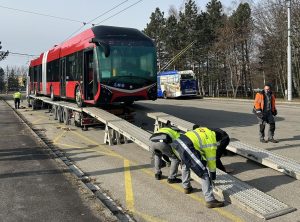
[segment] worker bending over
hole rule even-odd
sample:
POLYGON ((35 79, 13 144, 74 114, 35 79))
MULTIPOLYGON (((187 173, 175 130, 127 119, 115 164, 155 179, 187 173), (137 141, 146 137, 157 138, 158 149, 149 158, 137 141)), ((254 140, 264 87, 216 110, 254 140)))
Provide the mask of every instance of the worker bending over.
POLYGON ((161 170, 163 161, 162 158, 165 157, 169 159, 171 163, 170 166, 170 173, 168 179, 168 183, 181 183, 182 179, 176 178, 178 170, 179 162, 179 161, 171 150, 170 143, 171 143, 178 138, 179 138, 180 134, 178 129, 176 129, 170 125, 170 122, 167 122, 166 127, 160 128, 157 132, 153 134, 150 138, 151 143, 150 148, 153 153, 154 157, 155 177, 159 181, 162 177, 162 172, 161 170))
POLYGON ((213 194, 212 180, 216 180, 216 165, 217 145, 216 134, 215 132, 204 127, 200 128, 197 126, 193 126, 194 130, 189 131, 182 135, 172 143, 170 149, 181 161, 188 168, 192 169, 195 174, 201 178, 202 190, 205 197, 207 207, 210 208, 220 207, 224 206, 224 202, 217 201, 213 194))

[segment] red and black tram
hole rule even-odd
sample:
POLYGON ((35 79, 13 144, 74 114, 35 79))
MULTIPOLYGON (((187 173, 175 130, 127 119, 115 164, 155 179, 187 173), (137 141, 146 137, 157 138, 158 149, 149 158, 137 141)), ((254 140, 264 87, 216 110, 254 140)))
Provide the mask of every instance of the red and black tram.
POLYGON ((85 31, 42 54, 38 58, 31 61, 29 69, 28 80, 28 94, 44 95, 49 96, 53 99, 58 98, 71 100, 75 100, 78 105, 89 104, 94 105, 109 104, 117 102, 131 103, 138 100, 155 100, 157 95, 156 51, 153 41, 139 30, 129 28, 105 26, 95 26, 85 31))

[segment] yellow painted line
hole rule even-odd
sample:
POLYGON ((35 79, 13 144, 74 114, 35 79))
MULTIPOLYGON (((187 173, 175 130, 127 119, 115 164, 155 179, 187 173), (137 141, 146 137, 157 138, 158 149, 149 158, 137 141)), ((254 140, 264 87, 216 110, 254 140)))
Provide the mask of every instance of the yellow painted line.
POLYGON ((40 118, 32 122, 32 124, 35 124, 39 122, 45 118, 40 118))
POLYGON ((128 210, 133 211, 134 211, 134 199, 133 195, 132 182, 130 170, 130 164, 129 160, 125 159, 124 160, 124 173, 125 187, 126 205, 128 210))
MULTIPOLYGON (((230 212, 222 208, 213 208, 212 210, 216 211, 218 213, 222 216, 234 222, 242 222, 245 221, 240 218, 241 217, 236 216, 230 212)), ((97 145, 102 148, 107 150, 109 153, 116 154, 116 157, 120 158, 124 160, 124 167, 125 165, 125 160, 129 161, 128 159, 117 153, 103 146, 102 146, 95 141, 86 137, 87 136, 82 135, 79 133, 71 131, 73 133, 96 145, 97 145)), ((181 186, 167 183, 167 181, 165 180, 160 181, 165 184, 182 193, 184 193, 184 191, 182 187, 181 186)), ((205 205, 205 202, 204 198, 201 198, 199 197, 195 194, 189 194, 188 196, 193 199, 202 204, 203 205, 205 205)), ((143 172, 151 176, 152 177, 154 177, 154 173, 151 171, 147 169, 141 169, 143 172)), ((132 163, 136 164, 138 164, 132 161, 131 161, 132 163)), ((126 179, 125 181, 125 187, 126 185, 126 179)), ((131 212, 136 212, 134 211, 133 211, 131 212)))
POLYGON ((64 143, 53 143, 56 145, 60 145, 62 146, 75 148, 89 150, 105 155, 115 157, 116 157, 118 158, 119 157, 111 153, 103 151, 96 150, 91 148, 81 147, 77 145, 73 145, 64 143))
POLYGON ((66 131, 64 131, 58 135, 53 139, 53 143, 57 143, 58 139, 59 140, 64 136, 66 136, 64 135, 68 132, 66 131))
POLYGON ((123 159, 124 159, 126 158, 113 151, 107 148, 93 140, 89 138, 84 135, 81 134, 77 132, 71 131, 73 134, 77 135, 87 141, 95 145, 98 145, 96 146, 104 149, 108 152, 112 154, 110 155, 113 155, 118 158, 123 159))
POLYGON ((165 222, 167 221, 156 217, 145 214, 136 210, 135 209, 134 213, 141 217, 145 220, 151 222, 165 222))

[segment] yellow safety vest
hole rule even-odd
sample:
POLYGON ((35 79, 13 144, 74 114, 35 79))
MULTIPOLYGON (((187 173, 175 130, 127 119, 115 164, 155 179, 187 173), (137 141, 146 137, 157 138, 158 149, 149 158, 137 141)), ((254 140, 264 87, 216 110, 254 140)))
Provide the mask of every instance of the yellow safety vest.
POLYGON ((179 133, 176 131, 170 128, 164 127, 166 128, 160 128, 158 131, 158 132, 167 134, 168 135, 172 138, 172 142, 173 141, 180 137, 180 133, 179 133))
POLYGON ((207 161, 207 165, 209 169, 210 172, 215 172, 216 170, 216 156, 217 144, 215 132, 203 127, 204 128, 198 128, 192 131, 188 131, 188 132, 184 134, 191 140, 193 144, 195 149, 199 151, 202 157, 207 161))
POLYGON ((20 92, 15 92, 13 95, 14 100, 15 99, 17 98, 21 99, 22 95, 20 92))

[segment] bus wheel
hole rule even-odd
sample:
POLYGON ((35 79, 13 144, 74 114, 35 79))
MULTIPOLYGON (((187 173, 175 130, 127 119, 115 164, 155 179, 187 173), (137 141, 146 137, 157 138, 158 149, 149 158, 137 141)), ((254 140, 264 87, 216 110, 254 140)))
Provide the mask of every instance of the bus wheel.
POLYGON ((55 99, 53 89, 51 85, 50 90, 50 95, 51 101, 54 101, 55 99))
POLYGON ((167 99, 167 95, 165 90, 163 93, 163 98, 166 99, 167 99))
POLYGON ((78 107, 83 107, 84 105, 82 98, 82 96, 81 91, 79 86, 77 86, 75 91, 75 95, 76 103, 78 107))

